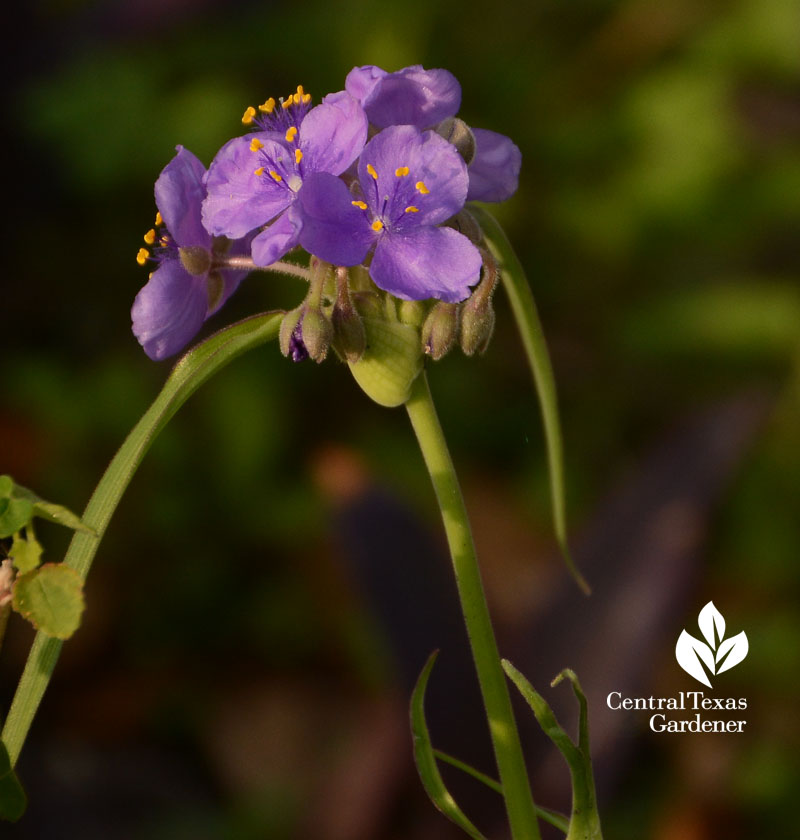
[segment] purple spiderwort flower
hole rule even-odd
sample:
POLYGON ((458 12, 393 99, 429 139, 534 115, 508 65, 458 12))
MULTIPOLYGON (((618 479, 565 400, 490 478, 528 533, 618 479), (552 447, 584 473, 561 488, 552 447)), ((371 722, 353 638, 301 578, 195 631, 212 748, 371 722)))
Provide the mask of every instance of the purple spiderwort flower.
POLYGON ((426 70, 420 65, 413 65, 391 73, 373 65, 366 65, 352 69, 346 78, 345 87, 348 92, 360 101, 373 125, 383 128, 393 125, 410 124, 422 129, 431 128, 442 120, 457 113, 461 102, 461 87, 454 75, 443 69, 426 70))
POLYGON ((208 195, 202 207, 202 222, 211 233, 237 238, 269 223, 252 241, 252 257, 255 265, 270 265, 298 244, 300 220, 293 207, 305 180, 313 173, 324 172, 339 176, 356 160, 367 139, 368 120, 358 101, 343 91, 326 96, 320 105, 308 110, 309 96, 299 87, 298 92, 279 104, 270 99, 261 107, 263 116, 257 119, 253 108, 245 112, 244 122, 254 122, 262 130, 229 141, 219 152, 210 166, 206 180, 208 195))
MULTIPOLYGON (((346 78, 346 90, 360 101, 373 125, 383 128, 393 125, 410 124, 422 129, 433 127, 443 120, 456 115, 461 104, 461 88, 454 76, 444 69, 424 70, 419 64, 390 73, 374 65, 366 65, 352 69, 346 78)), ((489 202, 501 202, 513 195, 517 188, 522 156, 517 146, 507 136, 485 129, 471 129, 476 141, 475 154, 468 167, 470 181, 467 199, 489 202)))
MULTIPOLYGON (((154 360, 164 359, 182 350, 199 330, 206 319, 215 313, 235 290, 246 272, 214 269, 213 260, 228 251, 230 243, 222 238, 212 237, 201 224, 201 204, 206 194, 203 182, 206 172, 205 167, 194 154, 179 145, 175 156, 162 171, 155 185, 155 198, 158 211, 156 226, 165 225, 166 231, 159 234, 154 228, 145 235, 145 243, 155 247, 152 255, 144 248, 140 249, 137 260, 142 266, 151 258, 159 263, 148 282, 138 293, 131 310, 133 332, 149 357, 154 360)), ((240 244, 233 252, 244 253, 244 246, 240 244)))
POLYGON ((433 131, 422 132, 410 125, 389 127, 371 139, 362 152, 358 166, 359 196, 354 196, 340 179, 320 172, 308 180, 300 196, 302 219, 300 242, 306 250, 323 260, 339 265, 351 266, 363 262, 371 248, 376 248, 370 266, 370 275, 378 287, 402 299, 417 300, 432 298, 455 302, 465 299, 479 278, 481 263, 480 253, 467 238, 453 229, 438 226, 460 211, 466 198, 468 183, 466 165, 454 147, 433 131))

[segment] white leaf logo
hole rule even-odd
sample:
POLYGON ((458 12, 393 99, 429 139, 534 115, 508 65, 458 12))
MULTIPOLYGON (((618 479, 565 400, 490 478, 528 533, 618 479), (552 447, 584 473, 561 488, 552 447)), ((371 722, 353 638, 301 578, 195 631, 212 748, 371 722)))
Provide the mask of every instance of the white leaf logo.
POLYGON ((724 618, 711 601, 703 607, 698 616, 698 625, 706 642, 699 640, 683 629, 677 643, 675 653, 678 664, 688 673, 698 681, 711 688, 709 676, 719 674, 739 664, 747 655, 749 648, 747 637, 744 631, 728 639, 724 638, 726 626, 724 618))

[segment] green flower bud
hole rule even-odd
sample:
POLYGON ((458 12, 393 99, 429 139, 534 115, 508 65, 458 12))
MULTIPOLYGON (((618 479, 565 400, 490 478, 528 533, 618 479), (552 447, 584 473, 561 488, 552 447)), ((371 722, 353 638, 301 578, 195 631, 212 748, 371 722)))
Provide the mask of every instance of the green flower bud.
POLYGON ((463 351, 467 356, 472 356, 477 352, 482 353, 486 350, 493 334, 495 322, 495 314, 491 300, 471 305, 476 293, 464 304, 462 308, 460 330, 460 344, 463 351))
POLYGON ((467 124, 462 120, 456 117, 451 117, 444 120, 436 126, 435 131, 454 146, 462 157, 467 165, 473 160, 476 149, 476 142, 473 133, 467 124))
POLYGON ((367 317, 379 319, 384 317, 385 312, 381 297, 376 293, 372 291, 359 291, 351 293, 352 302, 358 314, 363 317, 367 317))
POLYGON ((458 304, 439 302, 434 305, 422 326, 421 337, 423 351, 436 360, 443 358, 451 349, 457 338, 459 330, 458 304))
POLYGON ((280 326, 279 335, 279 346, 282 354, 286 357, 290 356, 292 336, 303 315, 303 311, 304 307, 301 305, 285 314, 280 326))
POLYGON ((307 307, 302 317, 302 339, 309 356, 318 363, 324 361, 334 336, 333 326, 329 318, 318 308, 307 307))
POLYGON ((333 347, 340 357, 351 364, 359 361, 363 355, 366 348, 366 333, 361 319, 352 306, 340 306, 338 300, 332 311, 333 341, 333 347))
POLYGON ((222 276, 219 271, 213 271, 208 274, 207 285, 208 311, 211 312, 215 310, 219 304, 223 296, 225 289, 225 284, 222 276))
POLYGON ((212 262, 211 255, 208 250, 200 246, 179 247, 179 255, 182 265, 188 273, 194 276, 204 275, 210 270, 212 262))
POLYGON ((400 322, 416 327, 420 327, 424 321, 428 310, 428 306, 424 302, 415 300, 400 300, 398 315, 400 322))

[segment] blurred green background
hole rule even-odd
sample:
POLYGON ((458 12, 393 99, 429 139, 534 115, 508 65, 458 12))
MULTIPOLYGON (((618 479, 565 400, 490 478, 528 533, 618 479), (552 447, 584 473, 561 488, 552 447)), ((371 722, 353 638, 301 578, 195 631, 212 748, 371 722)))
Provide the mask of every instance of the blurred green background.
MULTIPOLYGON (((0 471, 79 511, 117 446, 156 394, 170 367, 147 360, 130 332, 129 308, 146 275, 133 259, 154 214, 152 183, 180 142, 208 163, 221 144, 238 132, 244 106, 304 85, 316 98, 339 88, 352 65, 447 67, 461 80, 466 122, 510 135, 524 152, 520 190, 497 212, 527 269, 554 358, 566 444, 570 522, 577 537, 669 429, 733 399, 762 406, 761 423, 743 439, 714 496, 699 513, 705 536, 668 627, 646 652, 662 694, 684 689, 671 653, 675 638, 710 598, 750 639, 751 655, 732 675, 728 692, 749 697, 751 723, 742 738, 655 736, 642 725, 601 806, 609 839, 790 836, 799 777, 797 704, 800 640, 797 563, 800 552, 800 3, 789 0, 494 2, 371 4, 360 2, 286 4, 181 0, 112 3, 56 0, 27 4, 6 61, 5 124, 8 136, 0 422, 0 471)), ((394 747, 393 680, 378 640, 380 623, 343 558, 330 513, 348 502, 348 477, 385 487, 439 538, 433 498, 403 412, 372 406, 337 362, 293 365, 269 345, 239 360, 192 399, 155 444, 121 505, 89 579, 86 625, 66 649, 19 768, 33 796, 29 812, 10 837, 335 837, 337 802, 370 803, 370 816, 337 836, 375 838, 446 836, 446 825, 418 792, 404 734, 394 747), (369 797, 338 793, 332 778, 349 776, 376 786, 369 797), (365 772, 373 753, 391 757, 403 772, 365 772)), ((543 606, 562 574, 552 548, 543 444, 529 377, 509 310, 498 293, 498 331, 485 357, 468 360, 456 352, 430 369, 431 382, 483 545, 497 620, 512 631, 543 606), (508 591, 534 569, 530 602, 508 591), (524 560, 511 569, 500 562, 515 552, 524 560)), ((255 312, 297 306, 303 295, 296 281, 252 276, 206 331, 255 312)), ((0 712, 6 710, 31 637, 21 621, 13 620, 0 661, 0 712)), ((66 534, 43 525, 38 532, 51 561, 64 553, 66 534)))

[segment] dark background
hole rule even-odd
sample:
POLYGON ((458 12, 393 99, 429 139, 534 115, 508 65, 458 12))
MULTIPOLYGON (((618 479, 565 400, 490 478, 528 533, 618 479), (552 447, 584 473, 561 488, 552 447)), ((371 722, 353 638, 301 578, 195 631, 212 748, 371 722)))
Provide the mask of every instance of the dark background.
MULTIPOLYGON (((4 55, 6 151, 0 419, 0 471, 79 512, 118 445, 157 393, 171 365, 150 363, 130 333, 129 306, 147 275, 133 259, 155 211, 151 185, 180 142, 208 164, 219 146, 238 131, 244 107, 303 85, 316 98, 340 88, 352 65, 447 67, 461 80, 466 121, 510 135, 524 152, 520 192, 497 212, 527 269, 553 354, 566 444, 571 533, 595 592, 588 602, 569 584, 553 546, 542 435, 526 362, 501 292, 496 335, 485 357, 468 360, 457 352, 429 368, 432 387, 467 497, 503 649, 570 722, 569 690, 546 687, 561 667, 574 666, 589 690, 605 837, 655 840, 789 836, 800 775, 797 729, 800 412, 800 7, 793 0, 525 3, 286 4, 184 0, 118 3, 53 0, 21 7, 4 55), (749 700, 743 735, 655 735, 644 713, 607 713, 606 693, 666 696, 699 688, 674 662, 673 647, 682 628, 697 636, 696 613, 711 599, 727 618, 730 635, 746 629, 751 654, 708 694, 749 700)), ((429 650, 442 647, 428 703, 434 743, 491 771, 433 496, 404 413, 371 405, 339 362, 291 364, 270 344, 235 362, 194 396, 154 445, 117 512, 88 581, 85 625, 67 646, 17 768, 32 800, 26 818, 0 835, 18 838, 305 838, 375 840, 450 836, 415 779, 404 711, 410 688, 429 650)), ((296 306, 303 296, 298 282, 253 275, 210 323, 207 332, 254 312, 296 306)), ((519 708, 536 795, 564 809, 567 783, 548 743, 519 708)), ((6 712, 33 634, 13 616, 0 661, 0 711, 6 712)), ((447 774, 463 807, 493 837, 501 835, 493 796, 447 774)), ((63 556, 68 535, 44 524, 37 531, 52 562, 63 556)))

